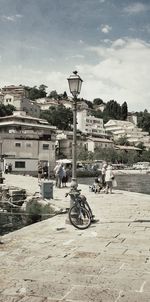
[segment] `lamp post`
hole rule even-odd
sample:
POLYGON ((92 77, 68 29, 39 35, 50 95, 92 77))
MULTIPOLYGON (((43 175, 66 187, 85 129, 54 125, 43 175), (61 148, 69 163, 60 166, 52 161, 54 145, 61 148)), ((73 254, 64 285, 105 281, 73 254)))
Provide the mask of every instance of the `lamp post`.
POLYGON ((68 78, 69 87, 70 91, 73 96, 73 135, 72 154, 72 178, 71 187, 75 189, 77 188, 77 175, 76 171, 77 157, 77 141, 76 137, 77 127, 77 97, 80 93, 83 80, 79 76, 77 71, 74 71, 72 75, 68 78))

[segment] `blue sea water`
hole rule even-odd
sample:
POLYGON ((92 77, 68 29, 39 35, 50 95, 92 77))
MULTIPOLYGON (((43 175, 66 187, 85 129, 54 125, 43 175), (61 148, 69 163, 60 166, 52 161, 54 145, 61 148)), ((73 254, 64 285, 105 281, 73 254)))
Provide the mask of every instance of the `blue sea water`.
MULTIPOLYGON (((136 174, 138 175, 116 175, 117 184, 117 188, 115 189, 129 191, 134 192, 148 194, 150 194, 150 174, 140 175, 136 174)), ((78 178, 78 183, 83 184, 91 185, 94 181, 94 178, 78 178)))

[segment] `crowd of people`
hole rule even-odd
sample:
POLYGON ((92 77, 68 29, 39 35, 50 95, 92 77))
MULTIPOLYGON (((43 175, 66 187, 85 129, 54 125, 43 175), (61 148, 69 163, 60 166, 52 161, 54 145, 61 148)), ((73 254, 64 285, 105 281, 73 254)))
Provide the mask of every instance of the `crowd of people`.
MULTIPOLYGON (((103 162, 101 173, 95 180, 92 186, 90 186, 91 191, 98 193, 103 192, 107 194, 110 193, 111 195, 113 187, 115 187, 118 185, 117 184, 114 173, 112 167, 111 163, 103 162)), ((65 187, 67 186, 67 182, 70 181, 71 169, 71 167, 66 167, 63 163, 59 162, 55 165, 54 171, 56 183, 56 187, 60 188, 65 187)))
POLYGON ((61 187, 65 187, 67 186, 67 182, 70 181, 70 173, 71 175, 70 171, 71 171, 70 167, 66 167, 63 163, 57 163, 57 164, 54 169, 54 171, 56 182, 56 187, 61 188, 61 187))
MULTIPOLYGON (((90 188, 91 191, 97 193, 103 192, 107 194, 110 193, 111 195, 113 187, 117 187, 117 184, 111 163, 103 162, 101 173, 95 180, 91 187, 90 188)), ((67 166, 61 162, 58 162, 55 167, 54 170, 55 180, 55 184, 57 188, 61 188, 66 187, 68 182, 70 181, 71 175, 71 166, 67 166)), ((41 162, 39 162, 38 165, 38 179, 40 183, 41 179, 41 178, 48 179, 48 167, 45 163, 43 166, 41 162)))
POLYGON ((98 178, 96 178, 92 186, 90 187, 91 191, 95 192, 96 193, 100 193, 102 191, 107 194, 110 193, 111 195, 112 191, 112 188, 117 186, 117 184, 114 173, 112 167, 111 163, 108 163, 104 162, 102 167, 101 174, 98 178))

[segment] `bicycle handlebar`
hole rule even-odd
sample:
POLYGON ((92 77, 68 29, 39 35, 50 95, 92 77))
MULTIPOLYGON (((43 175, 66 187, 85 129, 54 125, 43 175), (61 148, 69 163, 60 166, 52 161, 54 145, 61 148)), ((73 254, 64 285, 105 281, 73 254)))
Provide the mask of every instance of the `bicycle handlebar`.
POLYGON ((81 189, 75 191, 73 190, 65 194, 65 197, 69 196, 68 195, 72 196, 70 195, 80 195, 81 191, 81 189))

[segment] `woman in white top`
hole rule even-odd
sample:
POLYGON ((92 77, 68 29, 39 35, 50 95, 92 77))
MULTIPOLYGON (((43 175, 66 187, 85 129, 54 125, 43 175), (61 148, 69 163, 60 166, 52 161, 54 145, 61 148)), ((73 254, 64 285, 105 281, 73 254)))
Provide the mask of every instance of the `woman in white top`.
POLYGON ((107 195, 108 191, 111 193, 112 193, 112 182, 114 178, 114 174, 112 170, 112 166, 113 165, 109 164, 106 169, 105 177, 106 185, 106 191, 105 191, 107 195))

